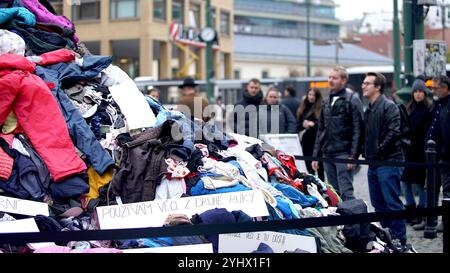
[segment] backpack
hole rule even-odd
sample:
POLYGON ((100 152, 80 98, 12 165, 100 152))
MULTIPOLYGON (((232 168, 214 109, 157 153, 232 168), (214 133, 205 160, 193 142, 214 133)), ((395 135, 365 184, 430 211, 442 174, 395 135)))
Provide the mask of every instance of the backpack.
POLYGON ((409 148, 411 145, 411 141, 409 117, 406 108, 403 104, 399 103, 395 103, 399 109, 401 119, 400 126, 401 137, 400 139, 402 147, 404 150, 409 148))

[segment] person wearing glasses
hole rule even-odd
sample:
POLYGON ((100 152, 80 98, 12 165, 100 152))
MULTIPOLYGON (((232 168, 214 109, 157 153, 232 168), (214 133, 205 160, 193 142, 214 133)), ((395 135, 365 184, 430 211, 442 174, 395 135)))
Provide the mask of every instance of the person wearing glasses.
MULTIPOLYGON (((369 105, 364 114, 365 130, 364 156, 368 160, 394 161, 395 162, 404 161, 404 156, 401 141, 401 120, 400 111, 396 104, 390 100, 383 94, 386 84, 386 78, 381 73, 369 72, 366 76, 362 84, 363 96, 368 99, 369 105)), ((376 212, 382 212, 404 210, 404 206, 400 198, 401 188, 401 179, 403 168, 394 166, 377 166, 369 165, 368 174, 369 193, 372 205, 376 212)), ((397 220, 379 221, 384 228, 389 228, 392 237, 393 246, 395 252, 406 252, 409 248, 407 244, 406 225, 405 219, 395 219, 397 220)))
MULTIPOLYGON (((450 165, 450 86, 450 79, 446 76, 439 76, 432 79, 433 104, 431 110, 431 116, 430 127, 428 128, 426 141, 431 140, 435 141, 438 161, 442 163, 450 165)), ((450 198, 450 168, 440 168, 440 184, 442 184, 443 198, 450 198)), ((437 227, 438 232, 443 232, 443 224, 441 221, 437 227)), ((439 185, 437 185, 437 195, 439 192, 439 185)))

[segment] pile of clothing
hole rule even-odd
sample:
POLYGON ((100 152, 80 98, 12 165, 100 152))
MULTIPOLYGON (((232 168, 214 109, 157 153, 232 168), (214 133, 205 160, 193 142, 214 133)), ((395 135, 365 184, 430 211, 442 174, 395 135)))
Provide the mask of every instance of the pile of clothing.
MULTIPOLYGON (((331 186, 315 177, 298 171, 294 157, 276 149, 256 139, 240 135, 232 135, 221 132, 212 124, 188 118, 179 112, 169 110, 152 98, 143 95, 129 76, 113 63, 110 56, 93 56, 77 38, 73 24, 67 18, 57 15, 47 0, 1 0, 0 9, 0 195, 48 203, 50 217, 39 215, 34 217, 40 231, 90 230, 99 228, 95 215, 95 207, 102 206, 241 191, 256 189, 262 191, 270 216, 254 219, 240 211, 227 211, 223 208, 216 208, 191 217, 184 215, 172 215, 165 221, 167 226, 278 220, 337 215, 337 207, 341 199, 331 186)), ((0 246, 2 252, 121 252, 120 249, 191 244, 212 242, 214 251, 218 251, 218 235, 165 238, 79 242, 34 249, 30 245, 16 246, 0 246)), ((315 237, 320 239, 320 252, 351 252, 345 245, 342 227, 324 227, 299 230, 286 230, 281 232, 315 237)), ((1 213, 0 221, 14 221, 17 216, 1 213)))

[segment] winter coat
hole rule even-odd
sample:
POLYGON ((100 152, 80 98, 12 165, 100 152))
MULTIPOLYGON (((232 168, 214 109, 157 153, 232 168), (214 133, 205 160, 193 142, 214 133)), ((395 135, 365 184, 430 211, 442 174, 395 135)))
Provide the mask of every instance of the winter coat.
POLYGON ((14 8, 1 8, 0 11, 0 25, 2 25, 8 22, 13 20, 20 23, 20 25, 24 27, 27 26, 34 26, 36 23, 36 19, 34 15, 28 9, 21 7, 16 7, 14 8))
POLYGON ((401 132, 400 128, 401 124, 401 119, 399 109, 395 103, 385 97, 385 95, 380 95, 377 99, 364 113, 365 129, 365 159, 388 160, 403 160, 403 152, 401 142, 401 132))
POLYGON ((247 90, 244 90, 243 99, 234 105, 233 116, 233 133, 243 134, 247 136, 259 136, 259 128, 258 124, 259 120, 258 118, 259 114, 259 107, 263 99, 263 95, 261 90, 256 96, 250 96, 247 90), (240 111, 246 111, 244 112, 240 111))
MULTIPOLYGON (((25 7, 30 11, 36 16, 36 21, 44 23, 51 23, 59 25, 70 29, 74 29, 74 25, 73 24, 69 19, 64 16, 58 15, 53 14, 44 7, 39 1, 40 0, 21 0, 22 3, 24 7, 25 7)), ((74 37, 74 42, 76 43, 78 42, 78 38, 75 34, 74 37)))
POLYGON ((430 117, 429 126, 426 139, 429 140, 430 139, 435 141, 436 143, 437 158, 446 162, 450 162, 450 126, 447 125, 450 124, 450 94, 447 97, 434 101, 430 111, 430 117))
POLYGON ((299 118, 298 123, 299 131, 301 131, 305 130, 305 131, 302 136, 301 142, 303 153, 306 156, 311 156, 313 153, 315 141, 317 135, 318 127, 318 118, 312 110, 311 108, 313 104, 308 103, 303 113, 299 118), (312 127, 306 130, 303 126, 303 121, 305 121, 306 120, 311 121, 315 123, 316 124, 312 127))
MULTIPOLYGON (((279 104, 281 105, 263 105, 259 112, 259 120, 267 120, 267 133, 286 134, 293 134, 297 133, 297 123, 295 118, 290 111, 286 106, 279 104), (272 119, 272 115, 276 115, 275 116, 273 121, 272 119), (274 120, 275 124, 271 124, 274 120), (278 124, 278 128, 274 127, 278 124)), ((264 133, 263 127, 261 128, 260 133, 264 133)))
POLYGON ((130 203, 148 201, 152 201, 155 199, 156 189, 161 180, 162 176, 167 170, 167 165, 164 159, 166 158, 166 147, 174 142, 171 136, 171 126, 173 122, 168 121, 158 127, 148 129, 133 140, 124 144, 122 153, 122 157, 120 168, 114 176, 112 182, 112 200, 115 201, 114 197, 120 196, 123 203, 130 203))
MULTIPOLYGON (((425 140, 426 132, 428 124, 428 116, 429 110, 427 106, 423 103, 417 103, 413 108, 409 115, 409 119, 411 142, 411 146, 406 151, 406 162, 425 162, 425 140)), ((402 181, 412 183, 424 184, 426 176, 426 168, 418 168, 406 167, 403 172, 402 181)))
POLYGON ((289 96, 287 97, 285 97, 281 102, 281 104, 287 107, 294 116, 295 117, 298 109, 300 105, 300 101, 297 98, 289 96))
MULTIPOLYGON (((81 80, 89 80, 96 76, 111 63, 111 57, 85 57, 82 66, 72 63, 58 63, 45 67, 37 66, 36 70, 36 74, 46 81, 54 83, 55 87, 50 90, 56 99, 62 112, 68 127, 70 135, 76 147, 85 154, 89 162, 101 176, 109 167, 115 163, 108 153, 96 139, 89 126, 61 88, 62 84, 72 84, 81 80)), ((68 58, 64 51, 56 51, 52 54, 58 54, 62 59, 56 59, 56 56, 49 53, 41 55, 43 58, 41 62, 46 63, 54 63, 58 60, 64 61, 68 58)))
POLYGON ((330 95, 323 101, 321 113, 319 120, 319 125, 313 155, 316 157, 322 155, 329 157, 333 157, 339 155, 348 155, 355 158, 358 156, 361 138, 362 116, 362 104, 357 95, 351 95, 351 91, 344 89, 334 94, 330 93, 330 95), (334 96, 338 99, 333 103, 334 96))
POLYGON ((29 199, 38 200, 42 199, 45 193, 46 193, 46 189, 42 183, 39 178, 39 174, 37 168, 34 164, 31 159, 24 155, 13 149, 11 151, 14 155, 14 166, 11 175, 7 181, 0 181, 0 188, 18 198, 23 199, 29 199))
POLYGON ((2 54, 0 58, 0 124, 3 124, 10 111, 13 110, 25 133, 29 138, 33 146, 44 161, 55 181, 59 181, 67 177, 85 170, 86 166, 82 160, 78 157, 68 132, 66 124, 56 101, 45 82, 40 78, 32 73, 35 71, 35 65, 24 57, 12 54, 2 54))
POLYGON ((194 94, 196 95, 185 95, 181 96, 178 102, 178 105, 181 105, 185 108, 183 109, 180 107, 178 110, 184 114, 188 118, 194 117, 195 118, 202 120, 206 122, 210 119, 209 114, 210 113, 203 113, 205 112, 205 108, 209 105, 209 103, 205 98, 200 95, 194 94), (199 104, 200 102, 199 108, 194 107, 198 105, 194 103, 198 100, 199 104))

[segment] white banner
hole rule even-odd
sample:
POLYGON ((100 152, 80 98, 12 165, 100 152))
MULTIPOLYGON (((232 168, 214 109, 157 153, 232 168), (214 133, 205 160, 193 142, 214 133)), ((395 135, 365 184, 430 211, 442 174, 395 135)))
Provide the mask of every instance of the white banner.
MULTIPOLYGON (((49 209, 47 204, 42 202, 38 202, 20 199, 2 196, 0 196, 0 211, 5 212, 23 215, 34 216, 38 215, 38 214, 42 215, 49 216, 49 209)), ((1 180, 0 183, 4 183, 1 180)))
POLYGON ((267 232, 236 233, 230 234, 220 234, 219 237, 218 253, 250 253, 258 249, 258 246, 262 243, 266 244, 272 249, 274 253, 282 253, 285 251, 293 251, 297 249, 311 253, 317 253, 317 245, 314 237, 267 231, 267 232))
POLYGON ((102 229, 140 228, 145 227, 161 227, 169 214, 184 214, 189 217, 216 208, 224 208, 229 211, 240 210, 252 217, 269 216, 262 192, 259 190, 252 190, 250 191, 244 191, 220 194, 215 194, 173 199, 134 203, 120 205, 97 207, 97 215, 101 230, 102 229))

